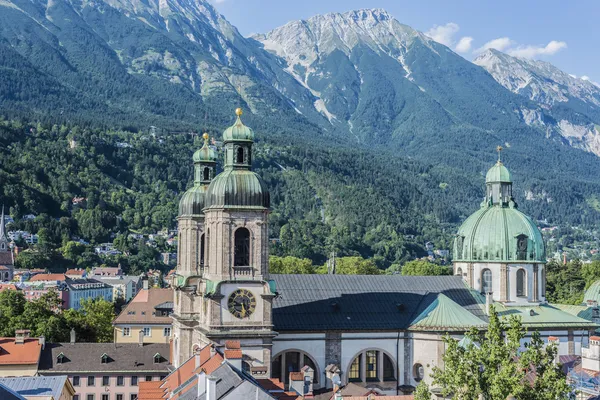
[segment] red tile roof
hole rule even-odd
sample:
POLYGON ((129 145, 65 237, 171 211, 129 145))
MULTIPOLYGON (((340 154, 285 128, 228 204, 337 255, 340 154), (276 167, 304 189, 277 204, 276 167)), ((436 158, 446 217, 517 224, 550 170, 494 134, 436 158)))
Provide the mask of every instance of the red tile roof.
POLYGON ((66 271, 65 275, 74 275, 83 276, 85 272, 85 270, 81 269, 70 269, 66 271))
POLYGON ((257 381, 262 388, 268 391, 283 391, 285 388, 285 384, 278 379, 274 378, 270 378, 268 379, 257 379, 257 381))
POLYGON ((225 348, 228 349, 232 350, 237 349, 241 349, 241 346, 240 341, 232 340, 229 340, 225 341, 225 348))
POLYGON ((598 336, 591 336, 589 339, 591 340, 600 341, 600 337, 598 336))
POLYGON ((149 324, 170 325, 173 319, 169 316, 162 316, 154 315, 155 307, 166 302, 172 302, 174 298, 174 293, 173 289, 154 288, 140 290, 131 301, 114 320, 112 324, 133 323, 142 323, 149 324))
POLYGON ((304 380, 304 374, 300 372, 291 372, 290 375, 290 380, 295 381, 300 381, 304 380))
POLYGON ((242 359, 242 351, 240 350, 225 350, 224 353, 225 359, 229 360, 230 359, 242 359))
POLYGON ((23 344, 16 344, 14 338, 0 338, 0 365, 37 365, 39 362, 42 347, 38 339, 25 339, 23 344))
POLYGON ((139 382, 139 389, 138 400, 157 400, 162 399, 165 394, 164 390, 160 387, 163 382, 161 381, 146 381, 144 382, 139 382))
POLYGON ((33 276, 30 280, 30 282, 43 281, 62 281, 66 280, 66 278, 65 274, 38 274, 33 276))
POLYGON ((6 290, 17 290, 17 287, 13 284, 0 284, 0 292, 6 290))

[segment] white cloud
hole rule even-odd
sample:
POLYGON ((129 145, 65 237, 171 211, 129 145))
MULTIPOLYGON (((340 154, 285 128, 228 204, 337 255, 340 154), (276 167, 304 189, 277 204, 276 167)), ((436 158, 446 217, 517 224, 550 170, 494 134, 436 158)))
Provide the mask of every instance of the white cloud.
POLYGON ((494 39, 486 43, 481 47, 475 50, 474 53, 481 53, 488 49, 495 49, 501 51, 503 51, 513 45, 514 43, 510 38, 506 37, 494 39))
POLYGON ((546 46, 535 46, 531 45, 523 46, 518 46, 517 48, 511 49, 507 52, 511 55, 526 58, 533 58, 542 55, 554 55, 559 51, 567 47, 566 42, 562 41, 556 41, 554 40, 549 42, 546 46))
POLYGON ((454 42, 453 37, 460 29, 459 25, 453 22, 446 23, 448 24, 437 26, 439 25, 435 25, 424 34, 438 42, 447 46, 451 46, 454 42))
POLYGON ((465 53, 469 51, 470 51, 472 44, 473 38, 468 36, 465 36, 460 39, 457 44, 455 48, 456 51, 460 53, 465 53))

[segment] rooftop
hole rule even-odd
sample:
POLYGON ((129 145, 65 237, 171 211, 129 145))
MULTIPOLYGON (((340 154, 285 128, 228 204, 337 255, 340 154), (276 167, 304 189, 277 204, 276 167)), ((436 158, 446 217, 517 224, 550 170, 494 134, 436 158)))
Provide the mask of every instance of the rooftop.
POLYGON ((17 344, 14 338, 0 338, 0 365, 37 365, 40 359, 41 347, 42 347, 37 338, 25 338, 23 344, 17 344))
POLYGON ((42 274, 37 274, 30 278, 29 282, 50 281, 63 281, 67 279, 67 277, 63 274, 49 274, 46 273, 42 274))
POLYGON ((73 389, 66 375, 59 376, 44 376, 26 377, 4 378, 0 378, 0 385, 3 385, 22 396, 26 397, 33 396, 38 397, 47 396, 56 399, 62 399, 61 395, 64 389, 65 385, 70 388, 71 394, 74 394, 73 389))
POLYGON ((145 344, 141 346, 137 343, 118 344, 112 343, 51 343, 46 345, 39 362, 39 370, 41 374, 56 373, 66 373, 75 371, 82 372, 118 371, 147 372, 166 371, 169 364, 170 349, 168 344, 145 344), (160 353, 162 360, 156 364, 154 358, 155 353, 160 353), (107 354, 107 361, 103 364, 102 355, 107 354), (62 353, 62 362, 59 362, 59 357, 62 353))
POLYGON ((166 316, 156 315, 155 308, 161 304, 173 301, 173 289, 151 288, 149 289, 140 290, 127 306, 121 312, 114 320, 112 324, 135 323, 158 324, 171 324, 172 320, 170 316, 166 316))

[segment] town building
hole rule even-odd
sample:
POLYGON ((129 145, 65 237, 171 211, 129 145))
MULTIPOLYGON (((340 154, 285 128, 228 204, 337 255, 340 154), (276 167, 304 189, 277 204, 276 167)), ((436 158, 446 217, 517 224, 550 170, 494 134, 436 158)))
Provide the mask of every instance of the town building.
MULTIPOLYGON (((183 400, 236 400, 241 399, 268 400, 282 397, 278 396, 286 393, 279 387, 275 387, 277 394, 270 393, 268 389, 241 368, 241 353, 239 349, 239 343, 234 342, 228 343, 237 349, 229 348, 220 353, 214 346, 207 346, 194 352, 193 356, 159 382, 141 382, 138 400, 152 400, 176 398, 183 400)), ((285 398, 290 400, 298 398, 294 395, 285 398)))
POLYGON ((169 373, 170 353, 168 344, 145 344, 141 346, 136 343, 77 343, 73 340, 69 343, 62 343, 48 344, 42 353, 39 365, 39 374, 46 377, 67 375, 74 388, 74 400, 135 400, 138 395, 139 386, 141 382, 159 381, 169 373))
POLYGON ((93 279, 104 283, 112 287, 113 291, 113 296, 112 294, 113 301, 120 299, 127 302, 135 296, 141 288, 142 284, 142 276, 136 276, 120 275, 116 276, 100 276, 96 275, 93 279))
POLYGON ((76 268, 78 269, 68 269, 65 273, 66 277, 72 279, 81 279, 86 278, 87 274, 86 270, 81 268, 76 268))
POLYGON ((60 309, 68 309, 70 305, 69 298, 70 291, 65 281, 58 281, 60 282, 46 283, 41 282, 39 283, 34 282, 30 283, 21 284, 17 287, 23 291, 26 301, 34 301, 51 292, 55 292, 60 300, 60 309))
POLYGON ((68 306, 67 308, 76 310, 80 309, 84 300, 102 299, 111 302, 113 301, 113 288, 107 284, 94 279, 67 279, 65 282, 69 293, 68 296, 68 306))
POLYGON ((15 338, 0 338, 0 377, 33 376, 37 374, 41 351, 44 348, 45 342, 44 338, 30 338, 30 330, 17 330, 15 334, 15 338))
POLYGON ((0 220, 0 281, 5 282, 9 282, 13 280, 14 272, 14 256, 13 251, 10 246, 5 225, 4 208, 3 205, 0 220))
POLYGON ((92 268, 92 272, 91 273, 92 277, 118 277, 123 275, 122 267, 118 266, 120 267, 96 267, 92 268))
POLYGON ((144 286, 136 295, 122 310, 113 322, 114 330, 115 343, 139 343, 141 334, 142 343, 169 343, 172 336, 172 321, 171 316, 173 309, 173 293, 171 289, 152 288, 148 288, 148 281, 144 280, 144 286))
MULTIPOLYGON (((74 396, 75 391, 66 375, 49 377, 44 376, 5 378, 0 378, 0 388, 4 387, 9 389, 12 397, 15 393, 21 397, 13 397, 14 399, 39 400, 79 400, 74 396)), ((10 400, 11 397, 5 396, 0 389, 0 395, 2 400, 10 400)))
POLYGON ((223 172, 214 177, 217 155, 208 145, 207 134, 204 146, 194 154, 194 186, 182 196, 179 207, 179 240, 177 269, 171 281, 174 290, 173 333, 173 363, 176 368, 190 362, 196 350, 210 345, 222 350, 228 341, 240 342, 241 370, 258 379, 270 377, 283 383, 287 389, 294 388, 296 375, 305 367, 313 371, 312 385, 319 390, 351 383, 389 395, 410 394, 420 381, 430 382, 432 367, 441 365, 445 349, 442 337, 447 333, 460 340, 470 328, 487 329, 489 308, 493 305, 501 316, 519 315, 529 332, 539 330, 542 338, 557 337, 560 355, 576 355, 588 344, 589 333, 600 327, 597 307, 551 305, 545 299, 545 249, 541 234, 531 219, 519 211, 513 198, 511 175, 500 161, 489 170, 486 179, 486 198, 479 210, 459 227, 454 246, 454 276, 421 277, 417 276, 268 275, 268 233, 269 193, 263 181, 251 168, 254 132, 241 122, 241 110, 236 110, 237 120, 223 134, 225 167, 223 172))

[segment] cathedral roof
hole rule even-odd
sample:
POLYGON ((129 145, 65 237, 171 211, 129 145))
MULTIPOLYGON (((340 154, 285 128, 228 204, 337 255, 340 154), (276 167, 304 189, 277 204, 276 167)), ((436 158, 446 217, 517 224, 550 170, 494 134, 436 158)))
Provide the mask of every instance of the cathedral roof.
POLYGON ((193 187, 187 190, 181 198, 179 204, 179 216, 182 217, 183 216, 200 215, 203 213, 202 211, 205 205, 205 196, 208 185, 194 185, 193 187))
MULTIPOLYGON (((487 326, 488 318, 485 312, 485 297, 467 287, 461 277, 453 276, 349 275, 298 275, 270 275, 276 281, 278 295, 273 302, 273 318, 274 330, 278 332, 340 330, 352 331, 371 330, 412 330, 445 332, 450 331, 464 331, 474 326, 483 328, 487 326)), ((587 329, 600 326, 591 321, 591 312, 585 307, 570 309, 563 306, 550 304, 519 306, 507 306, 500 303, 493 303, 500 316, 519 315, 527 329, 546 328, 581 327, 587 329)))
POLYGON ((489 169, 486 175, 486 183, 504 182, 508 183, 512 182, 511 174, 508 169, 504 166, 502 162, 498 161, 493 167, 489 169))
POLYGON ((485 205, 481 209, 472 214, 459 228, 454 245, 454 261, 483 261, 506 262, 524 261, 545 263, 545 248, 542 234, 530 217, 512 207, 504 207, 496 205, 485 205), (524 254, 516 250, 520 235, 525 235, 527 242, 527 250, 524 254))
POLYGON ((260 176, 252 171, 240 169, 227 169, 218 175, 211 183, 206 193, 206 208, 216 207, 217 208, 234 208, 238 207, 251 208, 266 209, 270 207, 270 195, 265 183, 260 176))
POLYGON ((599 305, 600 303, 600 280, 593 282, 592 285, 585 291, 584 298, 584 302, 590 301, 594 301, 598 302, 599 305))

